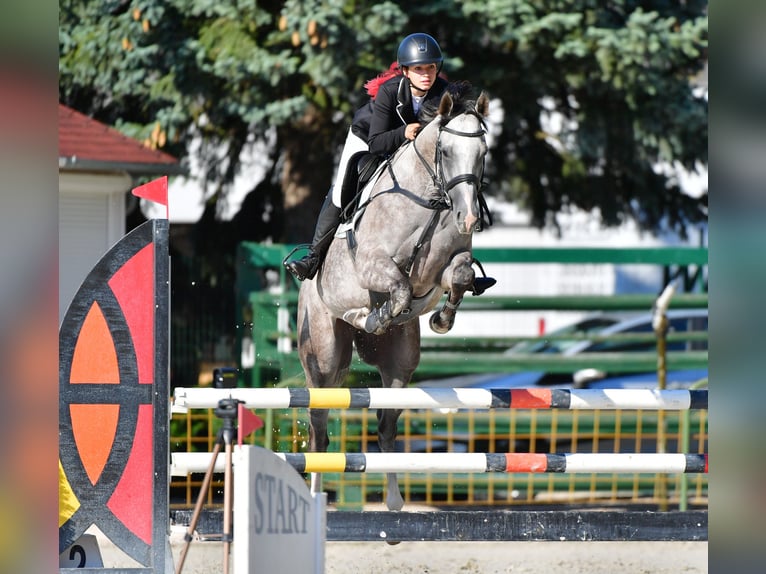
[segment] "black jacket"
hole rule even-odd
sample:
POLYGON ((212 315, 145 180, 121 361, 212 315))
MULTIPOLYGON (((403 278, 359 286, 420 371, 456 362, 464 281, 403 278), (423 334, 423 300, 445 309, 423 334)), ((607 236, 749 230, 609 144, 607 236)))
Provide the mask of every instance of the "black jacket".
MULTIPOLYGON (((411 92, 409 80, 403 76, 397 76, 388 80, 381 85, 374 101, 372 100, 356 112, 352 125, 352 131, 362 139, 366 139, 371 153, 381 155, 388 155, 394 152, 406 139, 404 134, 406 125, 418 121, 413 109, 411 92)), ((438 77, 420 105, 424 105, 427 101, 440 99, 448 84, 443 78, 438 77)))

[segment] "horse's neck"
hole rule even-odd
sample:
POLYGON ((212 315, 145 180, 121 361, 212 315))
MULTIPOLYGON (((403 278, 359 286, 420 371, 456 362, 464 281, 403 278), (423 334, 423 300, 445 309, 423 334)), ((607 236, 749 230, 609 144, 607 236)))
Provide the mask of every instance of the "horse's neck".
MULTIPOLYGON (((361 202, 366 213, 372 210, 372 220, 385 222, 387 237, 404 242, 412 233, 426 225, 434 212, 426 208, 433 204, 432 200, 438 200, 438 193, 431 176, 435 168, 433 164, 435 144, 435 133, 430 140, 427 133, 423 133, 414 141, 409 141, 402 145, 387 162, 378 169, 383 170, 367 184, 363 194, 370 196, 361 202), (413 210, 417 205, 421 209, 413 210)), ((367 230, 374 235, 379 234, 378 225, 367 222, 372 226, 367 230)), ((364 220, 369 218, 360 216, 356 220, 364 220)), ((360 232, 364 237, 365 231, 359 227, 360 232)))
MULTIPOLYGON (((414 141, 408 142, 401 147, 391 159, 388 168, 391 186, 386 179, 376 182, 371 205, 375 207, 373 220, 385 222, 385 236, 391 241, 391 245, 398 245, 399 254, 408 254, 425 240, 432 240, 444 225, 443 213, 447 206, 440 194, 437 183, 434 179, 436 168, 434 164, 435 133, 430 140, 423 134, 414 141)), ((376 224, 366 230, 375 234, 380 231, 376 224)))
POLYGON ((418 178, 418 182, 407 187, 408 191, 423 199, 429 199, 434 198, 433 176, 436 172, 435 157, 435 138, 428 138, 423 135, 413 141, 409 141, 399 149, 397 153, 391 161, 393 176, 399 181, 411 178, 418 178))

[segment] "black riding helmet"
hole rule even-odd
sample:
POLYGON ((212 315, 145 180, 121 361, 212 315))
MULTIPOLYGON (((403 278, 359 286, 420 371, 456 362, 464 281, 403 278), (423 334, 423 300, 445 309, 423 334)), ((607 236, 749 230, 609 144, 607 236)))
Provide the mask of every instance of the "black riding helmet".
POLYGON ((414 33, 404 38, 400 43, 397 54, 397 60, 400 67, 406 67, 422 64, 438 63, 440 69, 444 58, 438 43, 433 37, 425 33, 414 33))

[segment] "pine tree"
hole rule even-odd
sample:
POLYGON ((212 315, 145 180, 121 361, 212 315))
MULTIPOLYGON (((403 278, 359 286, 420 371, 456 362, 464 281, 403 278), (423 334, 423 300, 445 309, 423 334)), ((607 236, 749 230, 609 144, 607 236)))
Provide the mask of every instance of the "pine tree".
POLYGON ((183 159, 195 153, 205 167, 210 188, 223 198, 238 168, 241 151, 252 138, 274 137, 273 158, 283 202, 284 230, 278 241, 305 241, 311 236, 313 217, 330 183, 335 157, 355 107, 364 102, 363 82, 390 65, 401 37, 413 31, 426 31, 438 39, 446 57, 445 70, 452 79, 465 79, 488 91, 503 112, 501 124, 493 129, 494 145, 488 165, 491 185, 487 193, 509 199, 527 208, 534 225, 555 224, 555 215, 571 208, 599 209, 604 223, 611 226, 632 217, 645 229, 677 228, 706 218, 706 197, 692 198, 683 193, 674 170, 679 167, 693 171, 707 166, 707 100, 692 84, 705 65, 707 42, 707 2, 560 0, 539 1, 499 0, 443 0, 425 3, 374 2, 367 0, 289 0, 284 2, 245 0, 64 0, 60 2, 60 101, 183 159))

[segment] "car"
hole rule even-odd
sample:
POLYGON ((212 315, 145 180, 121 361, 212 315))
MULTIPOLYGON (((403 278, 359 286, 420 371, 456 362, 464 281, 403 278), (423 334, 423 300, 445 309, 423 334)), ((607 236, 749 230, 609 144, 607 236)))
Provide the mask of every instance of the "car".
MULTIPOLYGON (((658 385, 658 372, 644 373, 636 373, 624 375, 609 376, 604 372, 594 369, 584 369, 574 373, 574 386, 578 388, 599 389, 656 389, 658 385)), ((708 378, 708 368, 696 369, 672 370, 666 373, 664 388, 670 390, 706 387, 708 378)))
MULTIPOLYGON (((653 333, 653 315, 649 313, 622 319, 612 315, 602 315, 590 317, 551 333, 551 338, 519 343, 505 351, 507 356, 542 353, 569 356, 589 353, 626 352, 646 352, 656 350, 656 338, 630 338, 630 335, 645 335, 653 333), (571 333, 579 336, 571 339, 565 337, 571 333), (605 339, 615 335, 623 338, 605 339)), ((579 387, 605 388, 608 383, 635 388, 641 383, 646 386, 656 386, 657 373, 612 373, 596 372, 592 369, 583 369, 573 373, 531 371, 504 373, 476 374, 422 381, 414 385, 419 387, 507 389, 511 388, 548 387, 564 388, 579 387)), ((668 333, 708 332, 708 309, 683 309, 667 311, 668 333)), ((707 350, 707 340, 669 340, 666 347, 668 351, 707 350)), ((707 369, 689 369, 669 372, 668 380, 690 383, 707 376, 707 369)))
POLYGON ((553 331, 544 338, 517 343, 506 351, 506 355, 513 355, 533 353, 564 353, 582 345, 581 337, 596 334, 613 325, 618 324, 626 318, 602 313, 588 316, 576 322, 553 331), (577 336, 571 339, 563 338, 567 336, 577 336))

